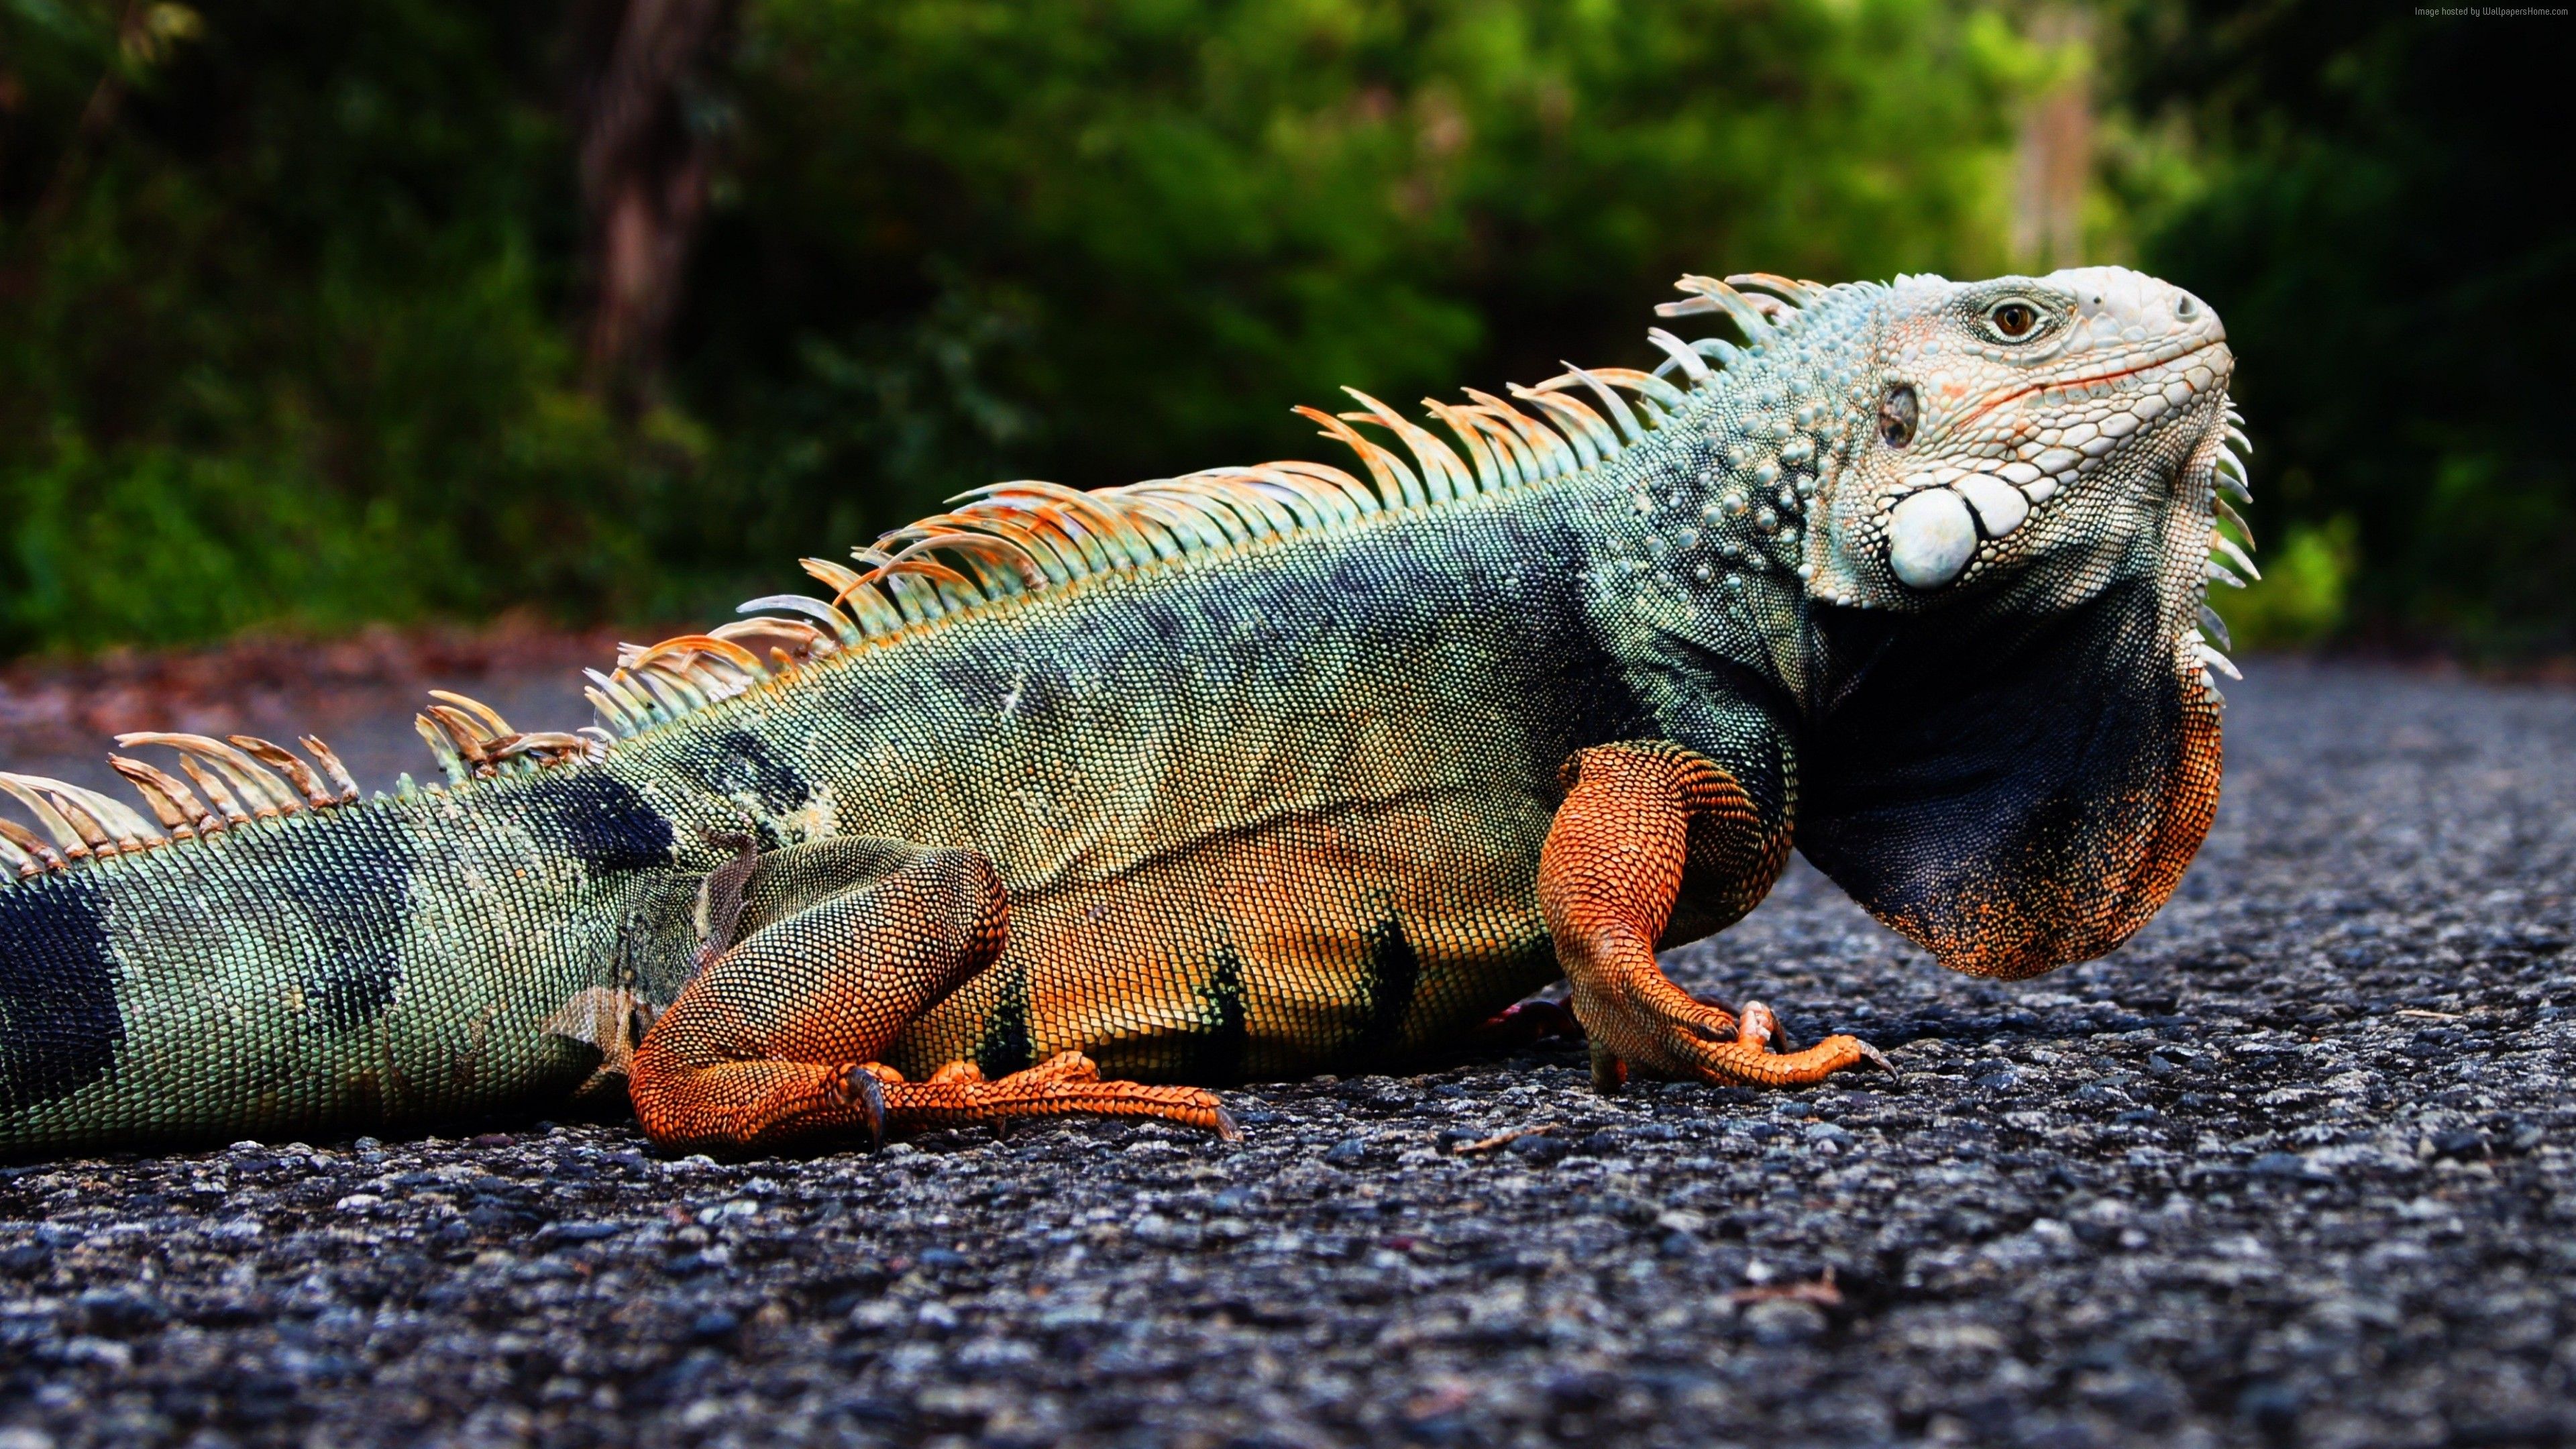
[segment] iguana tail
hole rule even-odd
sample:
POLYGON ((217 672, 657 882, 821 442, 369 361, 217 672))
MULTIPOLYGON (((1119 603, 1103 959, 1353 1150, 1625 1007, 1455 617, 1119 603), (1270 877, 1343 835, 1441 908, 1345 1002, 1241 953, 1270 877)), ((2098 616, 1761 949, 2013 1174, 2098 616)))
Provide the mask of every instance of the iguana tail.
POLYGON ((689 877, 673 871, 676 831, 634 788, 595 769, 528 771, 457 787, 414 788, 365 800, 326 746, 307 738, 310 762, 261 739, 129 734, 122 744, 176 749, 177 773, 127 756, 114 760, 158 818, 158 826, 109 796, 56 781, 0 774, 37 828, 0 819, 0 861, 20 878, 0 885, 0 1154, 329 1131, 487 1111, 578 1083, 598 1057, 545 1026, 585 989, 629 983, 663 944, 685 950, 689 877))

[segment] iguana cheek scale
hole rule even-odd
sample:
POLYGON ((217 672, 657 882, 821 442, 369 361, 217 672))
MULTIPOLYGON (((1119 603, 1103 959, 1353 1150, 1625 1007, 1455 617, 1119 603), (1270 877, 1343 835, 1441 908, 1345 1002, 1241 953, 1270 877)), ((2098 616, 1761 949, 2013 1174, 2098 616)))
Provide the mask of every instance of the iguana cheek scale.
POLYGON ((839 563, 805 561, 826 595, 754 599, 738 623, 637 648, 591 680, 598 727, 526 734, 470 699, 442 694, 420 723, 449 780, 364 799, 322 744, 127 735, 175 759, 115 758, 151 813, 58 781, 0 775, 32 822, 1 824, 0 1148, 20 1153, 433 1122, 621 1089, 658 1142, 728 1146, 1065 1112, 1150 1115, 1231 1130, 1211 1085, 1392 1063, 1454 1041, 1562 972, 1605 1089, 1632 1073, 1791 1086, 1877 1056, 1848 1035, 1782 1051, 1768 1010, 1696 1002, 1661 976, 1654 951, 1725 927, 1762 899, 1794 844, 1885 920, 1960 969, 2017 977, 2112 949, 2162 904, 2210 823, 2219 773, 2206 584, 2251 563, 2216 527, 2241 479, 2219 322, 2188 293, 2114 268, 1969 284, 1687 279, 1667 315, 1725 315, 1746 345, 1653 332, 1660 369, 1574 369, 1539 386, 1427 405, 1447 440, 1362 393, 1353 412, 1302 411, 1356 454, 1364 477, 1307 462, 1219 469, 1089 494, 1033 482, 993 485, 839 563))

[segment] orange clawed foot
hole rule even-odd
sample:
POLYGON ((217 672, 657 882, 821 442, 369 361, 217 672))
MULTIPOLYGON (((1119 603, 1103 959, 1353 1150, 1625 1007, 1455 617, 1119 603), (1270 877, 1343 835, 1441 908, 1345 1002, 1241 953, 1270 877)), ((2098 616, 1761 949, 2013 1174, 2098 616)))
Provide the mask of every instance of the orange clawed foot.
POLYGON ((1882 1052, 1855 1037, 1838 1033, 1800 1051, 1783 1052, 1773 1049, 1779 1030, 1775 1013, 1759 1002, 1746 1002, 1740 1015, 1669 989, 1669 993, 1645 992, 1646 1001, 1578 1000, 1577 1013, 1596 1024, 1588 1033, 1595 1085, 1605 1091, 1617 1090, 1626 1080, 1632 1065, 1657 1076, 1732 1085, 1783 1087, 1813 1084, 1844 1068, 1867 1062, 1893 1075, 1895 1069, 1882 1052))
POLYGON ((915 1129, 1073 1115, 1151 1117, 1209 1130, 1226 1140, 1239 1140, 1240 1130, 1215 1094, 1198 1088, 1102 1079, 1096 1065, 1080 1052, 1066 1052, 1025 1070, 989 1081, 973 1063, 953 1061, 922 1082, 908 1082, 890 1068, 868 1063, 864 1068, 882 1094, 887 1125, 915 1129))
POLYGON ((1847 1035, 1834 1036, 1805 1051, 1784 1053, 1771 1050, 1779 1030, 1775 1014, 1760 1002, 1747 1002, 1741 1018, 1714 1001, 1684 996, 1689 1005, 1669 1020, 1611 1033, 1632 1043, 1629 1056, 1603 1046, 1564 1004, 1541 1000, 1518 1003, 1475 1027, 1469 1036, 1476 1046, 1511 1049, 1553 1039, 1591 1040, 1596 1085, 1612 1091, 1625 1082, 1631 1060, 1660 1076, 1738 1084, 1781 1086, 1809 1084, 1863 1059, 1894 1075, 1896 1069, 1875 1047, 1847 1035))

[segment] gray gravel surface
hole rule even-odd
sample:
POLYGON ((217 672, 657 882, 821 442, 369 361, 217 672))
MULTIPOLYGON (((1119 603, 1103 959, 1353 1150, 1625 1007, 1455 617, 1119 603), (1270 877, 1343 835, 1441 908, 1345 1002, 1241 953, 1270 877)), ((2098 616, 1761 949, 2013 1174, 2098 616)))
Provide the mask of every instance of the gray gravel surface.
POLYGON ((1677 1445, 2544 1444, 2576 1440, 2576 898, 2576 693, 2271 661, 2234 693, 2226 806, 2178 900, 2116 958, 2014 986, 1947 976, 1802 869, 1742 927, 1668 961, 1693 989, 1771 1000, 1801 1038, 1848 1028, 1883 1044, 1907 1074, 1776 1096, 1671 1084, 1600 1099, 1571 1048, 1437 1063, 1421 1074, 1260 1087, 1234 1094, 1245 1142, 1101 1123, 929 1136, 876 1153, 725 1163, 655 1154, 629 1124, 495 1124, 474 1138, 234 1145, 230 1150, 17 1167, 0 1182, 0 1449, 131 1443, 1471 1444, 1606 1440, 1677 1445), (1547 1126, 1479 1152, 1456 1146, 1547 1126))

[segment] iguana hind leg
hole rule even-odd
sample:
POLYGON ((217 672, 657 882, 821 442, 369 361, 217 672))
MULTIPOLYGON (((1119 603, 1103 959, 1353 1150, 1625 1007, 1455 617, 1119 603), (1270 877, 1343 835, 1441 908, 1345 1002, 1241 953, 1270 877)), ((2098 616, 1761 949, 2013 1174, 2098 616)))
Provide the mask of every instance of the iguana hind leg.
POLYGON ((1586 749, 1570 766, 1571 784, 1542 850, 1538 889, 1542 911, 1570 985, 1570 1003, 1590 1042, 1596 1084, 1608 1090, 1622 1083, 1631 1065, 1671 1077, 1768 1086, 1806 1085, 1863 1060, 1885 1062, 1874 1049, 1850 1036, 1836 1035, 1800 1052, 1774 1052, 1775 1018, 1760 1003, 1747 1003, 1741 1017, 1688 996, 1663 975, 1654 957, 1688 873, 1725 889, 1766 888, 1780 865, 1779 851, 1764 839, 1757 811, 1736 780, 1708 760, 1675 746, 1651 742, 1586 749))
POLYGON ((999 956, 1007 937, 1007 909, 1001 882, 985 857, 961 850, 927 850, 891 841, 839 839, 769 852, 743 887, 738 939, 720 947, 646 1035, 634 1058, 629 1096, 648 1135, 662 1145, 749 1148, 831 1133, 1082 1113, 1157 1116, 1231 1132, 1214 1096, 1204 1092, 1104 1080, 1076 1053, 991 1083, 961 1062, 927 1082, 910 1083, 876 1060, 905 1026, 999 956))

